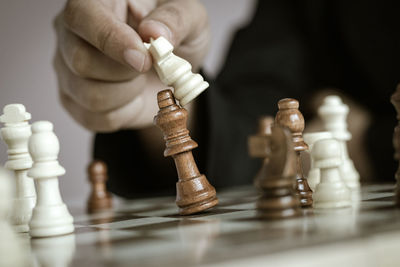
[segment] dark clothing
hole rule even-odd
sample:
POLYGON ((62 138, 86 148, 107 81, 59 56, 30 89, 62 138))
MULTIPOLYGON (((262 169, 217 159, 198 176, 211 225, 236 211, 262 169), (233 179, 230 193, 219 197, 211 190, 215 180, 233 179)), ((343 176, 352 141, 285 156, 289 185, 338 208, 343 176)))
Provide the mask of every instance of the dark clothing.
MULTIPOLYGON (((268 114, 273 115, 277 112, 277 103, 281 98, 290 97, 297 98, 300 102, 300 109, 308 120, 311 112, 306 107, 311 94, 321 88, 338 88, 364 106, 372 114, 372 126, 369 131, 366 145, 380 179, 392 180, 396 165, 393 159, 392 137, 396 114, 389 100, 399 80, 400 44, 400 25, 397 20, 400 9, 400 1, 370 1, 272 0, 259 2, 254 18, 248 26, 238 31, 234 39, 222 71, 203 96, 198 106, 202 114, 206 114, 198 124, 203 134, 195 139, 203 150, 197 161, 201 165, 200 169, 216 188, 251 183, 260 163, 249 158, 247 150, 247 136, 255 132, 258 117, 268 114)), ((140 192, 144 194, 158 190, 172 193, 177 179, 172 159, 168 171, 157 169, 148 158, 143 158, 142 154, 146 149, 137 142, 134 131, 123 131, 111 134, 98 134, 95 143, 95 157, 105 160, 109 166, 111 178, 109 182, 110 190, 125 197, 134 197, 140 192)))

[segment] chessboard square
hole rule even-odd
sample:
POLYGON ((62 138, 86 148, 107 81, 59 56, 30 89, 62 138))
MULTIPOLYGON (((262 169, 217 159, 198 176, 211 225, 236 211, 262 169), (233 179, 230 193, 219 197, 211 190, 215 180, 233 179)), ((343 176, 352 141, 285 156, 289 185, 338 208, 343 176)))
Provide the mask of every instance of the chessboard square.
POLYGON ((136 226, 151 224, 164 222, 178 220, 173 218, 159 217, 145 217, 143 218, 133 219, 129 220, 110 222, 112 223, 107 223, 95 225, 95 227, 102 229, 124 229, 136 226))

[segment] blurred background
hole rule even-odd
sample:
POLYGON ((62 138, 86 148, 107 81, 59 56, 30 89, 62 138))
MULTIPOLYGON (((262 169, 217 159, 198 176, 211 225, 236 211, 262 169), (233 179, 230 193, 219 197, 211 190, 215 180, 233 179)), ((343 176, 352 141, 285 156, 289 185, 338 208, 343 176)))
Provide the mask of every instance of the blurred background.
MULTIPOLYGON (((54 124, 55 132, 59 139, 61 149, 59 158, 60 164, 66 168, 67 173, 59 179, 61 192, 65 201, 71 204, 84 202, 88 196, 90 187, 87 182, 86 167, 91 160, 92 141, 93 133, 86 130, 73 121, 63 109, 58 100, 57 83, 52 64, 52 60, 55 49, 56 38, 52 25, 52 20, 65 4, 65 0, 17 0, 13 1, 0 1, 0 107, 13 103, 22 103, 32 115, 31 123, 40 120, 49 120, 54 124)), ((232 35, 237 28, 247 23, 251 17, 256 0, 217 0, 202 0, 208 10, 212 35, 212 40, 210 50, 205 62, 204 71, 213 78, 218 72, 231 40, 232 35), (229 6, 229 11, 225 9, 229 6)), ((0 161, 3 165, 7 160, 7 146, 1 141, 0 148, 0 161)))

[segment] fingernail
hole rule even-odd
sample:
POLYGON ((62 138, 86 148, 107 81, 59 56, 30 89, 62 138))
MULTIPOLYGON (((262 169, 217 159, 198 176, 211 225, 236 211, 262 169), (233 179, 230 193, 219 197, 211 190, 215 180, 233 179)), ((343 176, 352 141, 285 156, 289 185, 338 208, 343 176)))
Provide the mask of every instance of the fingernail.
POLYGON ((128 49, 124 51, 124 58, 126 62, 136 70, 140 72, 142 72, 143 71, 146 59, 146 57, 143 53, 133 49, 128 49))
POLYGON ((146 27, 149 27, 153 29, 154 33, 158 35, 157 37, 159 36, 163 36, 166 38, 171 42, 173 41, 172 38, 172 33, 170 29, 164 23, 157 21, 153 20, 149 20, 143 23, 147 24, 146 27))

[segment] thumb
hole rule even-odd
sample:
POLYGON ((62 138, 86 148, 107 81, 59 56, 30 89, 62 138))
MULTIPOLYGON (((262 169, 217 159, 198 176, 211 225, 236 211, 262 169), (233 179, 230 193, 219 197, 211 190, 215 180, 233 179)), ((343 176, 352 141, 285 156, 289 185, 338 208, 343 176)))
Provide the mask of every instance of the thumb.
POLYGON ((184 42, 189 42, 195 39, 197 36, 202 35, 202 32, 207 30, 208 24, 207 14, 205 8, 199 1, 193 0, 173 0, 169 1, 165 1, 151 12, 148 16, 143 19, 139 25, 138 31, 143 40, 148 42, 151 37, 155 39, 162 36, 171 42, 173 46, 179 45, 184 42))
POLYGON ((100 1, 92 0, 69 0, 66 5, 63 14, 65 24, 67 28, 79 36, 98 49, 106 55, 123 64, 128 65, 140 72, 147 71, 151 66, 151 58, 140 37, 134 30, 114 14, 111 8, 104 5, 100 1))

